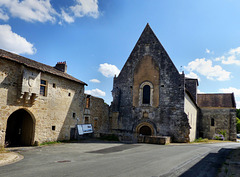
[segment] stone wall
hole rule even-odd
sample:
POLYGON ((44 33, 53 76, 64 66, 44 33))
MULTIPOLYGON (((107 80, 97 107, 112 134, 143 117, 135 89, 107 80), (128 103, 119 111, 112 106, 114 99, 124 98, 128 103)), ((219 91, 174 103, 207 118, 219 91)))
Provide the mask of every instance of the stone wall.
MULTIPOLYGON (((46 141, 67 140, 70 138, 70 129, 76 125, 76 118, 82 119, 83 113, 84 85, 79 83, 62 78, 57 76, 32 69, 11 61, 3 59, 0 59, 0 129, 0 145, 4 145, 5 139, 5 134, 7 126, 7 121, 10 115, 17 110, 22 109, 26 110, 32 117, 34 124, 33 138, 32 143, 37 142, 41 143, 46 141), (22 97, 21 93, 23 80, 24 70, 40 73, 42 79, 47 81, 47 95, 45 96, 40 95, 32 100, 30 102, 26 97, 22 97)), ((40 87, 40 83, 35 83, 34 87, 40 87)))
POLYGON ((236 109, 234 108, 201 108, 199 116, 199 137, 205 138, 212 139, 215 133, 219 135, 220 131, 225 131, 226 133, 226 137, 224 137, 228 140, 236 140, 236 109), (214 126, 211 125, 211 119, 214 119, 214 126))
POLYGON ((195 79, 185 78, 185 88, 188 90, 195 102, 197 101, 197 89, 198 83, 197 79, 195 79))
POLYGON ((113 101, 111 106, 113 123, 118 125, 114 131, 124 137, 129 137, 137 135, 137 129, 138 125, 143 125, 146 123, 151 126, 153 135, 164 135, 171 136, 173 141, 178 142, 189 142, 189 130, 190 128, 187 116, 184 112, 184 93, 185 81, 184 74, 180 74, 169 57, 167 53, 151 29, 149 25, 147 25, 120 73, 119 76, 114 78, 114 83, 112 92, 113 96, 113 101), (144 81, 139 77, 134 75, 139 72, 140 73, 144 73, 145 80, 153 82, 155 92, 153 91, 156 96, 153 101, 157 99, 152 105, 141 105, 137 104, 140 98, 137 91, 140 86, 139 84, 144 81), (141 67, 141 62, 146 62, 149 66, 141 67), (141 69, 146 71, 137 71, 141 69), (153 79, 157 79, 152 81, 149 79, 153 79), (153 71, 148 68, 153 68, 153 71))
POLYGON ((85 104, 84 116, 83 120, 80 120, 80 123, 83 124, 85 123, 84 120, 85 117, 88 117, 89 121, 88 123, 92 124, 94 132, 94 136, 99 137, 101 133, 104 134, 108 133, 109 127, 109 107, 105 102, 104 104, 104 100, 100 98, 88 95, 85 95, 85 101, 84 101, 87 105, 87 97, 89 97, 90 104, 88 108, 87 107, 85 104))

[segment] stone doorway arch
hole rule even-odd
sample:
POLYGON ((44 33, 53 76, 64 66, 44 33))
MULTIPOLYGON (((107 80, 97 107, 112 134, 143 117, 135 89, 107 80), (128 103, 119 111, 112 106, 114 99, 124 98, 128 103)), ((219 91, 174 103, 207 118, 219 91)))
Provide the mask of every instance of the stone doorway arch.
POLYGON ((150 123, 146 122, 142 122, 144 123, 140 123, 136 128, 137 135, 149 136, 153 136, 154 134, 154 129, 153 127, 150 123))
POLYGON ((29 112, 24 109, 19 109, 11 114, 9 117, 7 121, 7 125, 5 139, 5 145, 8 146, 28 146, 33 144, 34 134, 35 126, 35 122, 32 115, 29 112))

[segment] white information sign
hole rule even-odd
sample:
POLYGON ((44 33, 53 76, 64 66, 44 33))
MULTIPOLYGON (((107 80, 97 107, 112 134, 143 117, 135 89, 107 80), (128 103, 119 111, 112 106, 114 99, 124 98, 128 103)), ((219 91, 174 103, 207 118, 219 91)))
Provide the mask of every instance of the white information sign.
POLYGON ((90 124, 79 124, 81 125, 77 125, 78 133, 80 135, 91 133, 93 133, 92 125, 90 124))

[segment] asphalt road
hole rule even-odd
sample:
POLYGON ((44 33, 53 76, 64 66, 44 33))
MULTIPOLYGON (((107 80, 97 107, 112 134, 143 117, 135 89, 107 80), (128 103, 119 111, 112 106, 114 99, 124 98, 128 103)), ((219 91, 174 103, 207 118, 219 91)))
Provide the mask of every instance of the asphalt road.
POLYGON ((101 143, 70 143, 68 144, 64 144, 49 146, 30 148, 19 148, 15 151, 19 151, 24 157, 24 159, 16 163, 0 167, 0 177, 18 177, 22 176, 27 177, 40 176, 49 177, 54 176, 61 177, 65 176, 82 177, 108 177, 112 176, 123 177, 134 177, 181 176, 195 177, 202 176, 216 176, 221 165, 231 149, 240 147, 240 143, 197 144, 181 144, 162 146, 164 145, 140 144, 101 143))

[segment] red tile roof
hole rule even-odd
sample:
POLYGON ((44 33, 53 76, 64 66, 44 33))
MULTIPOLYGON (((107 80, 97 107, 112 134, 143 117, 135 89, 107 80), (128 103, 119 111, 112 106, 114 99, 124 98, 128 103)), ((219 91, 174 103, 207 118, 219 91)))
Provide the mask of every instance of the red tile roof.
POLYGON ((199 107, 234 107, 235 109, 236 105, 234 95, 233 93, 223 93, 221 94, 197 94, 197 103, 199 107))

